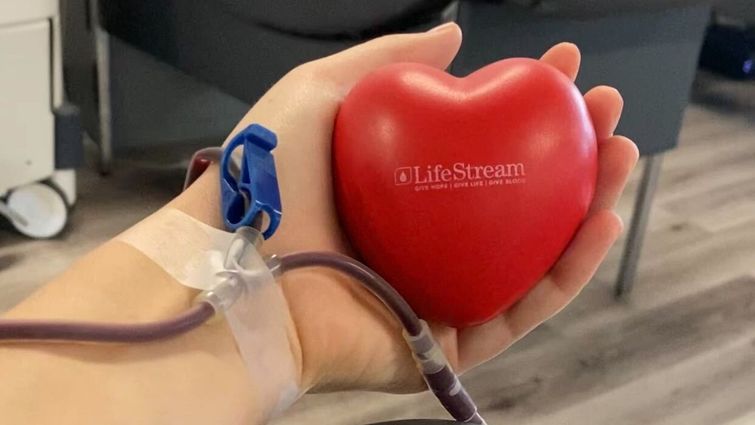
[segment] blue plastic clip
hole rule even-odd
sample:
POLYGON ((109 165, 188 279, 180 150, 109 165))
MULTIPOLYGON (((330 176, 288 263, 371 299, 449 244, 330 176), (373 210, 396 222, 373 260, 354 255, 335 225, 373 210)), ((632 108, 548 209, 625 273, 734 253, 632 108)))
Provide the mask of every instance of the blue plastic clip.
POLYGON ((273 132, 258 124, 252 124, 235 136, 225 148, 221 161, 221 185, 222 211, 226 228, 231 232, 243 226, 250 226, 257 216, 262 212, 266 213, 269 219, 268 227, 263 231, 263 235, 267 240, 276 231, 281 219, 281 202, 274 160, 271 151, 277 146, 277 138, 273 132), (243 150, 238 179, 231 173, 232 152, 243 144, 243 150))

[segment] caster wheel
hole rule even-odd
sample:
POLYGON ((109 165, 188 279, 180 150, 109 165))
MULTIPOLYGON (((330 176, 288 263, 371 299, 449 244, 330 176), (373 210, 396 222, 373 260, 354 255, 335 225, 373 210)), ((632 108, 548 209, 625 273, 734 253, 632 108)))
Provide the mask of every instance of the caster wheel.
POLYGON ((13 226, 21 233, 29 237, 42 239, 54 237, 62 231, 66 224, 68 217, 68 208, 62 193, 51 185, 43 183, 32 183, 13 190, 7 198, 6 204, 15 214, 24 221, 11 219, 13 226))

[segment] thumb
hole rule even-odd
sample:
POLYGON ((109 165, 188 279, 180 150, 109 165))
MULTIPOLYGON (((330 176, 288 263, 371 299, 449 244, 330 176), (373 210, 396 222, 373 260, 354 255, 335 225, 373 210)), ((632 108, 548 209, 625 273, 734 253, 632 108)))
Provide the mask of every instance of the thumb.
POLYGON ((462 36, 461 30, 456 23, 451 22, 441 25, 426 32, 418 33, 389 35, 380 37, 332 55, 309 63, 318 75, 344 86, 349 87, 374 70, 389 64, 401 62, 410 62, 421 63, 441 69, 447 68, 456 55, 460 47, 462 36))

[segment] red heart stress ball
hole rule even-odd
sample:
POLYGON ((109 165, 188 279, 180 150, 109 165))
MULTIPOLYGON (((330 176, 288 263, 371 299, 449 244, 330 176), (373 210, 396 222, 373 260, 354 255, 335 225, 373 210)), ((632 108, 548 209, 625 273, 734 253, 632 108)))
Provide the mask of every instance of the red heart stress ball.
POLYGON ((585 216, 593 195, 597 173, 596 138, 584 100, 575 85, 555 68, 532 59, 507 59, 490 65, 460 79, 428 66, 410 63, 387 66, 367 76, 352 89, 339 110, 334 133, 334 185, 340 217, 351 242, 366 263, 388 280, 423 318, 462 328, 488 321, 514 304, 546 274, 567 246, 585 216))

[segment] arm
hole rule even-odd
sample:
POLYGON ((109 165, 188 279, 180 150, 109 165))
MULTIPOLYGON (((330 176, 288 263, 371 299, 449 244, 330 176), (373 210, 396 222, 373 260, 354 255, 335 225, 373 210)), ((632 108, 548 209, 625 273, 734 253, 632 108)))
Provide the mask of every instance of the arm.
MULTIPOLYGON (((249 378, 225 322, 209 324, 172 340, 135 345, 17 344, 0 346, 0 411, 5 423, 79 423, 82 418, 99 423, 262 423, 271 407, 262 402, 267 389, 263 382, 249 378)), ((421 62, 444 70, 453 58, 461 43, 459 28, 451 25, 427 33, 387 36, 297 68, 272 87, 239 124, 237 130, 257 121, 277 132, 279 144, 275 152, 282 200, 286 213, 277 234, 262 248, 271 253, 316 250, 349 252, 348 244, 338 225, 330 184, 330 145, 333 122, 341 99, 355 82, 374 69, 393 62, 421 62)), ((330 271, 317 269, 288 273, 280 280, 292 320, 286 326, 292 354, 300 370, 299 387, 321 391, 337 389, 363 389, 406 392, 424 388, 398 328, 389 315, 368 293, 344 277, 330 271)), ((638 154, 630 140, 612 134, 621 111, 621 99, 615 90, 597 87, 585 96, 599 139, 599 183, 590 215, 553 271, 515 307, 487 324, 461 331, 437 325, 432 330, 458 371, 469 369, 500 352, 532 328, 561 309, 585 285, 620 230, 620 221, 612 210, 638 154)), ((14 318, 56 318, 102 321, 147 321, 169 317, 187 308, 196 292, 178 284, 155 264, 127 244, 111 241, 86 256, 7 315, 14 318)), ((212 166, 195 184, 169 204, 210 225, 219 226, 218 169, 212 166)), ((580 56, 572 45, 558 45, 541 58, 574 79, 580 56)))
MULTIPOLYGON (((226 323, 222 321, 207 325, 175 339, 144 344, 123 345, 119 344, 21 343, 0 346, 0 369, 4 384, 0 388, 0 407, 4 423, 64 424, 81 422, 82 417, 93 423, 262 423, 268 406, 256 405, 265 384, 250 380, 226 323)), ((178 284, 158 266, 131 246, 111 240, 79 260, 68 270, 7 314, 7 318, 53 318, 107 322, 142 322, 168 318, 189 307, 197 292, 178 284)), ((211 225, 219 225, 217 168, 212 167, 192 187, 169 204, 211 225)))

